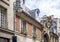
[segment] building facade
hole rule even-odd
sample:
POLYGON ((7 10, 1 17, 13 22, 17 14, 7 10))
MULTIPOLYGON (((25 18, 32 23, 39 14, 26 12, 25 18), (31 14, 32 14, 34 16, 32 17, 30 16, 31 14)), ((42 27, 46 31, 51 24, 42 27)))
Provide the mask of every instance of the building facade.
POLYGON ((42 21, 41 19, 41 24, 44 24, 44 28, 43 31, 44 29, 43 35, 46 35, 44 36, 46 37, 43 36, 44 42, 58 42, 58 38, 56 25, 55 23, 57 23, 53 21, 53 17, 54 19, 53 15, 51 16, 45 16, 47 15, 43 16, 42 21))
MULTIPOLYGON (((30 15, 27 15, 32 13, 29 13, 28 11, 25 11, 29 9, 26 9, 26 8, 24 4, 25 3, 25 0, 0 0, 0 42, 12 42, 12 40, 13 38, 12 37, 14 35, 14 21, 15 21, 16 24, 16 36, 17 36, 17 42, 40 42, 41 41, 41 37, 42 35, 41 35, 43 30, 43 26, 38 21, 33 18, 30 15), (14 10, 13 9, 14 9, 14 7, 16 8, 17 12, 15 11, 16 12, 16 17, 15 20, 14 20, 14 10), (19 7, 17 7, 17 8, 13 5, 16 4, 16 5, 20 5, 20 7, 21 9, 19 9, 19 7), (23 12, 20 12, 22 8, 23 12), (17 3, 17 1, 20 1, 17 3), (19 2, 20 4, 18 4, 19 2), (21 2, 21 3, 20 2, 21 2), (14 7, 13 6, 14 6, 14 7), (18 10, 19 9, 19 10, 18 10), (16 20, 16 21, 15 20, 16 20)), ((36 11, 35 11, 36 12, 36 11)))
POLYGON ((14 32, 13 31, 14 24, 13 23, 13 1, 11 0, 0 0, 0 42, 12 42, 12 37, 14 32))
POLYGON ((54 18, 53 20, 55 23, 57 32, 56 30, 56 32, 58 36, 59 37, 58 42, 60 42, 60 18, 54 18))
MULTIPOLYGON (((56 30, 55 29, 57 28, 54 28, 55 31, 54 32, 51 32, 50 26, 51 27, 51 21, 52 21, 52 17, 50 16, 49 17, 44 17, 45 19, 43 19, 43 22, 40 23, 39 13, 40 13, 39 9, 34 9, 34 10, 31 10, 25 6, 25 0, 0 0, 0 42, 12 42, 12 40, 13 38, 12 37, 14 35, 14 27, 16 31, 15 31, 15 36, 17 36, 17 42, 57 42, 57 40, 55 41, 55 39, 52 41, 51 39, 56 38, 58 39, 58 36, 55 33, 56 33, 56 30), (41 24, 41 23, 43 23, 41 24), (15 18, 14 17, 15 17, 15 18), (42 25, 43 24, 43 25, 42 25)), ((57 33, 58 35, 59 33, 57 33)), ((58 27, 59 25, 57 26, 58 27)), ((56 29, 59 30, 59 29, 56 29)), ((58 32, 58 31, 57 32, 58 32)))
MULTIPOLYGON (((21 7, 20 10, 18 9, 17 12, 16 12, 17 14, 16 14, 16 31, 17 33, 16 33, 16 36, 17 36, 17 42, 41 42, 42 31, 43 31, 43 25, 40 24, 36 19, 37 19, 32 17, 33 14, 29 12, 31 10, 27 8, 26 6, 23 5, 24 7, 22 7, 21 5, 20 6, 18 5, 19 7, 21 7), (18 10, 19 10, 19 11, 18 10), (31 14, 32 14, 32 15, 31 14)), ((26 3, 23 1, 22 4, 26 3), (24 3, 23 2, 24 2, 24 3)), ((37 14, 35 13, 36 11, 35 11, 34 14, 37 14)))
POLYGON ((16 33, 17 37, 17 42, 41 42, 41 38, 42 34, 41 36, 43 30, 43 26, 33 18, 29 15, 23 11, 22 13, 17 13, 16 18, 16 29, 17 35, 16 33))

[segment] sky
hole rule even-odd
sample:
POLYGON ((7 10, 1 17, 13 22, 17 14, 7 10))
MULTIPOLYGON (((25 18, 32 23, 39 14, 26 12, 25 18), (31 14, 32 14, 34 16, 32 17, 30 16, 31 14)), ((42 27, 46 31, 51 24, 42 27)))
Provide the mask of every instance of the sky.
POLYGON ((53 15, 55 16, 53 17, 60 18, 60 0, 26 0, 25 4, 28 8, 32 10, 38 8, 40 9, 40 17, 42 17, 44 15, 50 16, 48 15, 53 15))

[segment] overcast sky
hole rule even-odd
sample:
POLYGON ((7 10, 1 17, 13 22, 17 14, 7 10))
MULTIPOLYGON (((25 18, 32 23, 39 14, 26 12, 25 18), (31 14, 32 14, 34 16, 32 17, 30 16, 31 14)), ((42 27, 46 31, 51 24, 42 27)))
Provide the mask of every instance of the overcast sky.
POLYGON ((47 15, 54 15, 56 17, 60 17, 60 0, 26 0, 26 3, 25 3, 28 8, 32 10, 32 9, 39 8, 40 10, 40 16, 47 15))

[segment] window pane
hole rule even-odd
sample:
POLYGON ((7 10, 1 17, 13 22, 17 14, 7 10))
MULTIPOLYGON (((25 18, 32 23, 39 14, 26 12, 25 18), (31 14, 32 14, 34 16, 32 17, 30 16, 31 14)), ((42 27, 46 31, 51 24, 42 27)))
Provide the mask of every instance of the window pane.
POLYGON ((7 23, 6 19, 7 15, 6 17, 6 9, 0 6, 0 26, 3 28, 7 27, 6 26, 6 21, 7 23))
POLYGON ((2 17, 1 21, 2 19, 2 27, 5 28, 5 10, 2 9, 1 19, 2 17))
POLYGON ((21 21, 21 30, 23 30, 23 21, 21 21))
POLYGON ((36 28, 37 27, 33 26, 33 35, 36 35, 36 28))
POLYGON ((22 20, 21 23, 21 29, 22 31, 26 31, 26 21, 22 20))
POLYGON ((23 21, 23 28, 25 32, 26 30, 26 23, 27 22, 23 21))

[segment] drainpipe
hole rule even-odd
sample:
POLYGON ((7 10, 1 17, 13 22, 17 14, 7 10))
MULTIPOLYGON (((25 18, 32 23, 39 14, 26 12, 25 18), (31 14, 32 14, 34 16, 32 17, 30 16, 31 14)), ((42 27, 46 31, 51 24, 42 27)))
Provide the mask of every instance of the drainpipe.
POLYGON ((13 15, 14 22, 13 20, 14 26, 14 35, 12 37, 12 42, 17 42, 16 30, 16 3, 14 1, 13 6, 14 17, 13 15))

